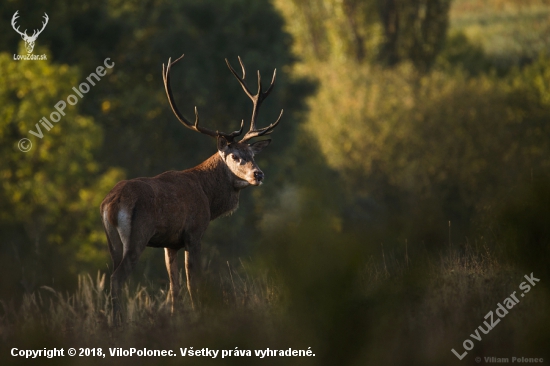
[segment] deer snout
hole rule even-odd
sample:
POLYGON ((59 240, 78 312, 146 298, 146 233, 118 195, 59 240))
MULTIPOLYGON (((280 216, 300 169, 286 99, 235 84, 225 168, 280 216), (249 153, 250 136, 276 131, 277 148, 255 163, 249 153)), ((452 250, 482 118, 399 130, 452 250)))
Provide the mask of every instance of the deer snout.
POLYGON ((264 178, 264 173, 261 171, 255 171, 254 173, 254 177, 257 183, 260 184, 261 184, 264 178))

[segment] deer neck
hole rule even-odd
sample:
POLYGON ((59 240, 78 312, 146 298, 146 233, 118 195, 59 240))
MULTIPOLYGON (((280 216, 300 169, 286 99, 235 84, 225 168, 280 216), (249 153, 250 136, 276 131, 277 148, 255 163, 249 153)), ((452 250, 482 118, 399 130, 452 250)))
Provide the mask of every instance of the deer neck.
POLYGON ((230 214, 238 208, 239 194, 243 186, 239 184, 239 180, 229 169, 218 153, 216 153, 192 170, 197 176, 205 193, 208 198, 210 205, 211 220, 224 215, 230 214))

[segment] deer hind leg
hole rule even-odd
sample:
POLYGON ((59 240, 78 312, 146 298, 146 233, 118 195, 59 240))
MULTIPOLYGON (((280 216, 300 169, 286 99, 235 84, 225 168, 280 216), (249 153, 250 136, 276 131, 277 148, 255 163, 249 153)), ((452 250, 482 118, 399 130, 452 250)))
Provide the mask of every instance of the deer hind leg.
POLYGON ((170 283, 170 288, 169 292, 168 297, 171 307, 171 313, 174 314, 175 310, 176 303, 178 300, 180 289, 179 277, 177 261, 177 250, 175 249, 165 248, 165 261, 169 277, 170 283))
POLYGON ((119 234, 117 230, 109 221, 107 217, 107 211, 105 211, 103 217, 103 223, 105 231, 107 238, 109 251, 113 262, 113 272, 119 266, 123 256, 123 244, 120 238, 119 234))
POLYGON ((122 287, 137 263, 151 236, 147 235, 141 230, 139 225, 132 226, 131 216, 123 209, 118 212, 118 224, 115 230, 117 235, 113 235, 117 244, 112 246, 117 249, 113 260, 115 263, 115 267, 111 277, 111 297, 113 312, 113 325, 119 325, 122 319, 120 301, 122 287), (122 246, 122 255, 119 250, 122 246))
POLYGON ((200 243, 197 245, 190 245, 190 247, 185 249, 185 266, 186 272, 187 286, 191 301, 193 310, 198 310, 198 306, 200 305, 199 296, 199 284, 201 268, 200 267, 200 243))
POLYGON ((119 324, 120 307, 118 302, 119 296, 119 286, 117 286, 114 274, 120 266, 123 258, 124 251, 124 247, 117 228, 110 223, 107 217, 107 211, 104 211, 103 218, 103 222, 107 238, 109 250, 113 263, 113 272, 111 276, 111 295, 112 315, 113 325, 119 324))

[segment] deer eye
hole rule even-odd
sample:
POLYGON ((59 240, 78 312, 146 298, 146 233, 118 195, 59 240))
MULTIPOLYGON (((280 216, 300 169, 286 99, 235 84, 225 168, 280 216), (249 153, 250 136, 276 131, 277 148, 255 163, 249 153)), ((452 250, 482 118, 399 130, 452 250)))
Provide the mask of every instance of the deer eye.
POLYGON ((231 158, 235 161, 237 162, 241 160, 240 159, 237 155, 233 154, 231 154, 231 158))

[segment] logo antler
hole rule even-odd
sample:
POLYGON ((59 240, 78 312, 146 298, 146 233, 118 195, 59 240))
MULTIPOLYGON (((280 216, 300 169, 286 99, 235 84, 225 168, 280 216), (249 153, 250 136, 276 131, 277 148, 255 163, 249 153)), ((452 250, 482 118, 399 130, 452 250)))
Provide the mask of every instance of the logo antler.
POLYGON ((44 20, 42 23, 42 27, 40 30, 34 29, 32 36, 27 35, 27 29, 23 32, 19 31, 19 26, 16 27, 16 21, 18 17, 19 19, 18 11, 16 11, 12 18, 11 24, 14 30, 19 34, 20 34, 25 43, 26 48, 28 53, 32 53, 37 37, 40 35, 45 28, 47 24, 49 19, 48 15, 44 12, 44 20))

